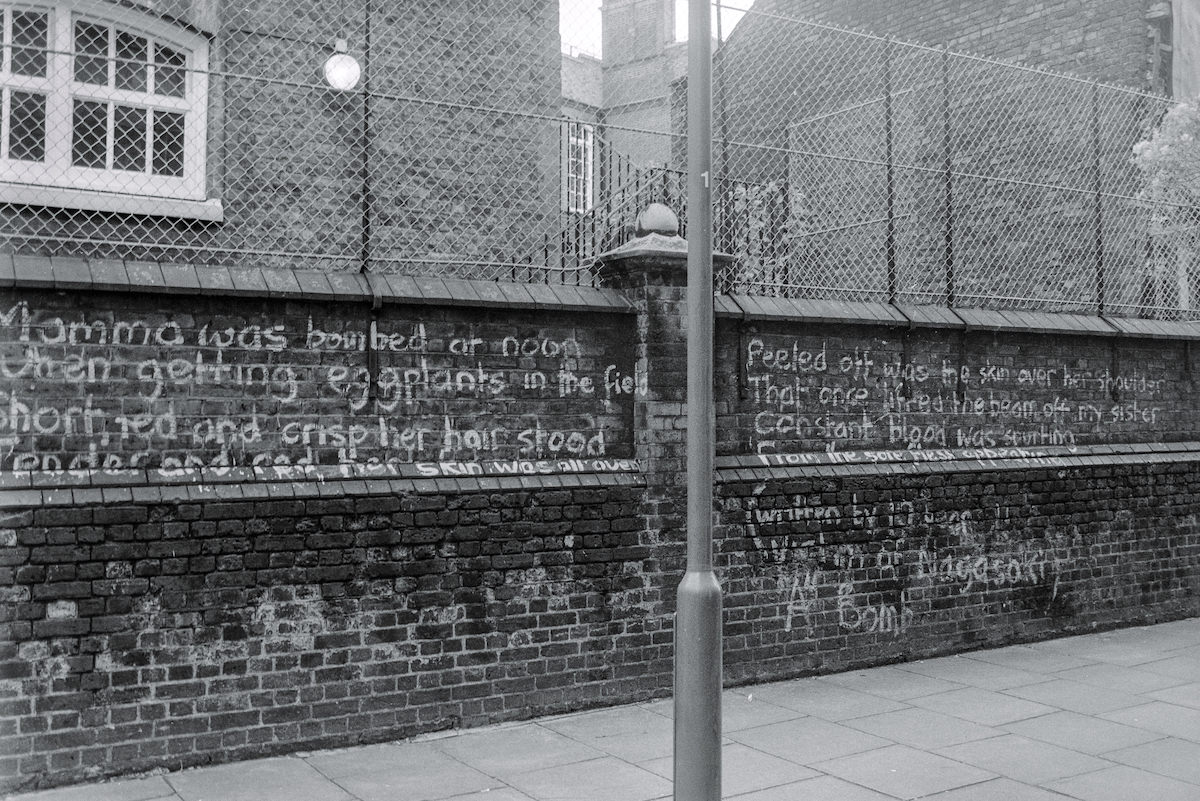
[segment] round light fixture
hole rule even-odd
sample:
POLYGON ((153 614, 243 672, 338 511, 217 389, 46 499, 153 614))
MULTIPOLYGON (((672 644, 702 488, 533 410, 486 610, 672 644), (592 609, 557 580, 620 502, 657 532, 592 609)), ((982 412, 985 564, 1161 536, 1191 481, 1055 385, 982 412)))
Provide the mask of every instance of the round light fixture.
POLYGON ((325 62, 323 66, 323 73, 326 81, 334 89, 341 91, 349 91, 357 85, 361 76, 361 68, 357 60, 347 53, 347 42, 343 39, 337 39, 335 45, 335 51, 325 62))

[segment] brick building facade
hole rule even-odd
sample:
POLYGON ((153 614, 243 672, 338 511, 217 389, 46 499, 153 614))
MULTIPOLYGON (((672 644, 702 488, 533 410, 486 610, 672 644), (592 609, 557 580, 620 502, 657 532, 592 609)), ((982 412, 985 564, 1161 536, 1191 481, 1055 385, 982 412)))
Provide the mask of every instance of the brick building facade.
POLYGON ((367 1, 329 9, 305 2, 228 6, 197 0, 136 11, 101 0, 48 1, 24 12, 13 6, 18 23, 5 46, 51 49, 7 83, 21 101, 8 125, 18 149, 3 152, 0 199, 5 249, 12 252, 346 270, 419 271, 430 263, 528 260, 543 250, 542 232, 558 225, 556 141, 560 88, 556 2, 545 0, 505 4, 417 3, 400 15, 367 1), (332 89, 321 70, 340 43, 359 64, 362 77, 350 91, 332 89), (445 221, 471 219, 471 236, 445 221), (101 55, 75 58, 69 53, 89 46, 101 55), (179 120, 180 132, 168 138, 166 125, 179 120), (138 130, 150 144, 137 144, 138 130))
POLYGON ((983 5, 962 0, 904 0, 882 3, 866 0, 767 0, 762 10, 851 28, 1010 61, 1157 92, 1169 92, 1173 86, 1171 50, 1175 40, 1173 19, 1191 17, 1195 4, 1186 0, 1165 3, 1148 0, 1105 0, 1101 2, 1004 0, 983 5))

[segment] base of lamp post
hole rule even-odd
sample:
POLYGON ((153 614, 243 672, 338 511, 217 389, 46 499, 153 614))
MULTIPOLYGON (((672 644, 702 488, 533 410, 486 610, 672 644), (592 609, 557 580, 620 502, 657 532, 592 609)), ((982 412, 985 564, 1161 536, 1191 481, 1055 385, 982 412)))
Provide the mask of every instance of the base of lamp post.
POLYGON ((720 586, 711 570, 686 572, 678 588, 675 629, 674 784, 674 801, 721 801, 721 716, 722 666, 721 640, 722 602, 720 586))

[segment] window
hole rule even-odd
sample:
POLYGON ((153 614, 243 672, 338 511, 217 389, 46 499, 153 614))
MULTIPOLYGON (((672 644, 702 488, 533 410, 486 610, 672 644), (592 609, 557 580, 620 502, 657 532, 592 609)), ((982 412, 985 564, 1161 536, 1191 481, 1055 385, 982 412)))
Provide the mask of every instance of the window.
POLYGON ((582 213, 591 208, 593 201, 594 137, 593 125, 569 121, 567 134, 566 171, 567 177, 566 196, 567 210, 572 213, 582 213))
POLYGON ((205 176, 207 97, 207 43, 203 38, 158 20, 113 6, 91 3, 84 5, 4 5, 3 10, 3 51, 0 63, 0 201, 214 219, 205 208, 205 176))

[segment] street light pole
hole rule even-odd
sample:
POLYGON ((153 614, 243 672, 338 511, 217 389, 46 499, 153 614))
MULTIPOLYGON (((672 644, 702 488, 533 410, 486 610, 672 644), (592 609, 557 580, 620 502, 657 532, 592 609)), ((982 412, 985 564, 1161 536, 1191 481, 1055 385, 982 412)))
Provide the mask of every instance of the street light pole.
POLYGON ((712 538, 714 428, 713 401, 713 242, 711 196, 712 120, 710 4, 708 0, 689 0, 688 93, 687 318, 687 569, 678 589, 675 628, 674 797, 676 801, 721 801, 721 692, 722 688, 721 591, 713 571, 712 538))

